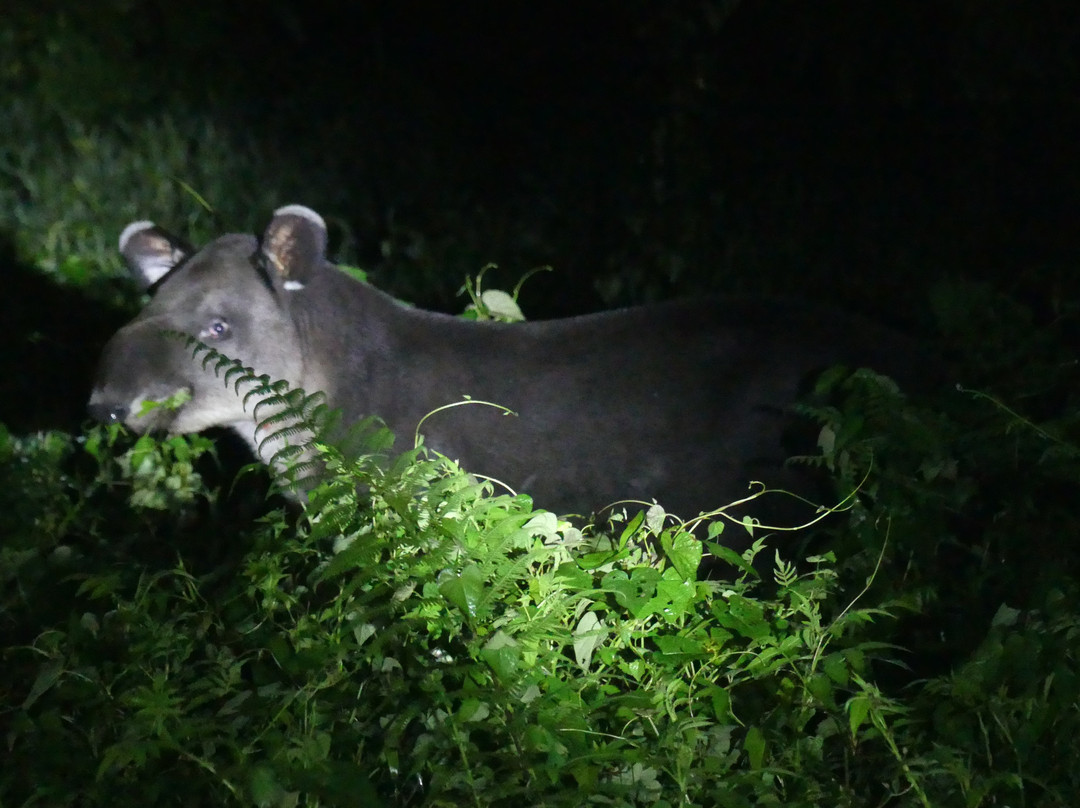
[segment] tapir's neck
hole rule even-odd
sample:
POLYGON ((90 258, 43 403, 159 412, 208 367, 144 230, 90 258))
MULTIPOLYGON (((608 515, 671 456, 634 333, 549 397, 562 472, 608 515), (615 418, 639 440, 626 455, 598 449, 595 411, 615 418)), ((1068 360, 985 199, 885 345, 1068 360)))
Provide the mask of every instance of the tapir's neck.
POLYGON ((398 388, 385 376, 402 371, 394 368, 400 361, 395 333, 402 328, 401 321, 409 319, 410 309, 390 296, 339 271, 329 269, 314 278, 307 288, 293 292, 297 297, 291 301, 291 313, 297 329, 304 360, 302 378, 297 381, 309 393, 320 391, 326 393, 329 405, 343 410, 347 420, 351 421, 368 415, 389 412, 389 402, 380 400, 398 388))
POLYGON ((520 324, 476 323, 452 316, 413 308, 368 285, 359 282, 339 271, 321 273, 308 289, 300 290, 291 310, 305 359, 301 384, 307 392, 324 390, 331 406, 342 409, 347 423, 371 415, 382 417, 399 436, 412 433, 420 419, 434 408, 461 400, 464 395, 478 397, 487 393, 488 373, 482 372, 502 355, 515 352, 514 342, 541 324, 520 324))

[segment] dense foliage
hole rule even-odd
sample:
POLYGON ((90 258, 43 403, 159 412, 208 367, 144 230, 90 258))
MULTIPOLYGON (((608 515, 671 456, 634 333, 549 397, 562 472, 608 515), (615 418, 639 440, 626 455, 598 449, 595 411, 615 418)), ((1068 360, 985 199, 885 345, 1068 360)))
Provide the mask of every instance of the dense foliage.
MULTIPOLYGON (((748 529, 717 514, 687 524, 650 507, 612 533, 575 527, 474 479, 424 448, 386 459, 387 434, 374 421, 360 425, 346 454, 323 440, 322 408, 278 385, 258 390, 286 408, 271 420, 290 437, 312 441, 297 457, 309 475, 304 511, 274 510, 249 530, 215 538, 230 545, 217 564, 205 565, 206 532, 221 529, 199 469, 212 447, 204 438, 133 441, 102 427, 75 439, 59 433, 3 438, 4 732, 9 751, 0 782, 4 804, 150 804, 637 805, 1067 805, 1080 783, 1076 592, 1065 553, 1019 588, 987 553, 1018 553, 1039 536, 1014 532, 1036 512, 997 515, 978 537, 963 539, 949 525, 1001 466, 996 444, 973 439, 948 417, 915 407, 886 379, 863 371, 827 376, 806 414, 821 421, 821 458, 854 497, 827 529, 833 552, 802 558, 790 539, 758 540, 742 558, 722 547, 726 531, 748 529), (711 579, 698 578, 704 547, 717 558, 711 579)), ((1032 471, 1049 477, 1076 471, 1076 449, 978 395, 962 411, 986 430, 1012 432, 1012 455, 1044 445, 1032 471)), ((243 370, 218 356, 218 373, 243 370)))
MULTIPOLYGON (((394 44, 423 25, 364 3, 364 39, 346 24, 327 32, 321 4, 109 3, 11 3, 0 21, 0 316, 9 339, 0 364, 0 805, 330 805, 1073 806, 1080 791, 1080 554, 1076 540, 1080 466, 1075 349, 1075 211, 1062 190, 1076 186, 1074 119, 1075 68, 1063 4, 988 9, 950 0, 928 15, 897 3, 873 15, 842 4, 798 9, 710 0, 689 11, 648 2, 613 3, 587 35, 568 25, 601 68, 541 48, 514 64, 506 57, 535 38, 531 28, 470 49, 468 81, 407 72, 418 60, 394 44), (234 476, 228 443, 203 437, 137 438, 112 428, 77 429, 97 348, 136 302, 121 276, 114 238, 127 222, 150 216, 198 241, 226 230, 255 230, 276 205, 306 202, 328 214, 335 257, 374 266, 379 284, 414 299, 448 300, 465 275, 496 259, 515 270, 555 262, 525 288, 562 311, 588 295, 607 304, 709 290, 807 294, 932 326, 949 361, 948 383, 934 401, 917 401, 869 370, 833 369, 799 406, 819 445, 799 459, 832 480, 837 512, 798 532, 730 522, 722 511, 686 523, 655 507, 600 526, 572 525, 474 478, 422 447, 393 458, 377 421, 358 425, 347 441, 313 399, 213 355, 207 371, 244 379, 248 395, 277 398, 272 425, 289 433, 304 503, 271 495, 261 469, 234 476), (575 95, 539 113, 511 106, 563 62, 575 95), (744 557, 723 549, 725 541, 750 529, 756 543, 744 557), (926 29, 938 36, 931 59, 917 57, 926 29), (502 81, 501 107, 484 95, 502 81)), ((470 317, 522 317, 504 274, 466 284, 470 317)), ((771 493, 752 503, 767 521, 771 493)))

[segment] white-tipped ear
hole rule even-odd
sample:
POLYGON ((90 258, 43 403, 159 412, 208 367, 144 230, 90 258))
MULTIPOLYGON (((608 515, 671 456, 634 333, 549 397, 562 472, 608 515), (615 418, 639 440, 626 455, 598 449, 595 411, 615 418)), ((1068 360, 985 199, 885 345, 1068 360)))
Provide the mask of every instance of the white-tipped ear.
POLYGON ((118 249, 123 254, 127 244, 132 235, 140 231, 150 229, 156 226, 154 222, 147 220, 142 220, 133 222, 127 225, 120 234, 118 242, 118 249))
POLYGON ((326 224, 322 217, 315 211, 303 205, 296 204, 292 204, 281 207, 274 211, 274 217, 289 215, 301 217, 307 219, 313 223, 320 229, 326 231, 326 224))
POLYGON ((176 266, 188 257, 191 251, 185 243, 148 220, 134 222, 125 227, 118 240, 119 249, 137 282, 145 289, 152 286, 176 266))
POLYGON ((327 232, 325 223, 321 216, 309 208, 301 205, 289 205, 277 209, 263 236, 261 249, 269 267, 272 282, 285 292, 297 292, 304 289, 315 273, 319 272, 326 261, 327 232))

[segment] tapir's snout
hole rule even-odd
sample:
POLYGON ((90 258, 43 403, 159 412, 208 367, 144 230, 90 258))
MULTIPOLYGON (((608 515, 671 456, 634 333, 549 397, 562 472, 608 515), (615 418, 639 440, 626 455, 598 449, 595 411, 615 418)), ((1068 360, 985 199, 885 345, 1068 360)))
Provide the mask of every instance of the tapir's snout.
POLYGON ((87 412, 95 421, 105 424, 122 424, 138 433, 157 432, 194 432, 216 424, 207 421, 205 416, 197 408, 191 409, 186 406, 192 395, 192 387, 184 385, 170 385, 152 384, 137 391, 131 391, 123 388, 113 389, 109 386, 95 388, 87 405, 87 412), (194 417, 193 428, 186 423, 194 417))
POLYGON ((138 340, 130 340, 131 326, 127 326, 115 335, 104 348, 95 376, 95 383, 86 407, 88 415, 97 422, 105 424, 128 423, 134 407, 144 398, 144 379, 146 372, 146 362, 137 348, 138 340))
POLYGON ((97 421, 105 424, 116 423, 123 423, 128 416, 130 411, 128 406, 105 400, 101 400, 94 394, 87 405, 87 411, 90 417, 97 421))
POLYGON ((146 403, 164 401, 181 392, 191 393, 191 386, 183 376, 172 369, 187 357, 169 340, 162 335, 160 325, 154 322, 145 324, 137 320, 118 331, 105 346, 95 376, 95 384, 87 405, 87 412, 92 419, 105 424, 124 424, 138 432, 168 428, 174 419, 179 405, 147 409, 146 403))

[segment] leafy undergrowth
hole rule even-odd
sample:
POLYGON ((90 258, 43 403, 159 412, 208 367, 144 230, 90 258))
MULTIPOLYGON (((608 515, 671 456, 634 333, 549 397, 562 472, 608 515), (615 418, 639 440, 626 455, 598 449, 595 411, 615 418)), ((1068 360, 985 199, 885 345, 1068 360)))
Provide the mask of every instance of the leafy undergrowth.
MULTIPOLYGON (((238 534, 200 474, 212 446, 202 438, 134 441, 100 428, 78 439, 56 432, 23 439, 3 434, 2 666, 4 765, 0 773, 0 803, 7 805, 125 805, 666 806, 1069 805, 1080 790, 1080 736, 1077 593, 1065 578, 1015 594, 1023 609, 996 603, 998 567, 978 557, 1024 514, 1000 515, 995 529, 961 547, 950 517, 979 498, 973 482, 958 468, 981 443, 944 440, 956 425, 912 408, 887 380, 862 372, 832 380, 835 404, 806 409, 822 423, 823 462, 859 492, 847 517, 828 529, 836 552, 787 561, 759 542, 740 559, 721 549, 723 516, 712 522, 705 546, 731 561, 727 577, 699 580, 702 543, 657 508, 631 519, 615 534, 579 529, 517 498, 499 495, 422 447, 390 461, 380 456, 386 433, 368 424, 367 454, 319 444, 324 469, 303 510, 278 509, 238 534), (936 643, 950 662, 929 677, 908 672, 936 643), (906 439, 892 454, 872 437, 885 425, 906 439), (969 580, 951 589, 936 577, 950 572, 969 580), (948 617, 963 605, 960 634, 948 617), (214 565, 201 554, 217 546, 214 565)), ((1075 471, 1076 454, 1058 446, 1043 475, 1075 471)), ((1007 416, 991 408, 986 428, 998 429, 1007 416)), ((1029 438, 1011 414, 1018 449, 1029 438)))
POLYGON ((302 198, 316 206, 323 200, 319 188, 333 185, 317 166, 300 170, 283 163, 271 146, 249 135, 243 137, 205 116, 156 114, 105 123, 91 124, 43 105, 39 99, 6 98, 0 102, 0 125, 6 136, 0 159, 0 235, 12 241, 18 255, 57 283, 77 286, 107 304, 130 308, 135 301, 132 288, 103 282, 107 278, 127 278, 115 242, 126 224, 152 217, 198 244, 225 231, 253 231, 262 224, 259 219, 286 199, 302 198))

